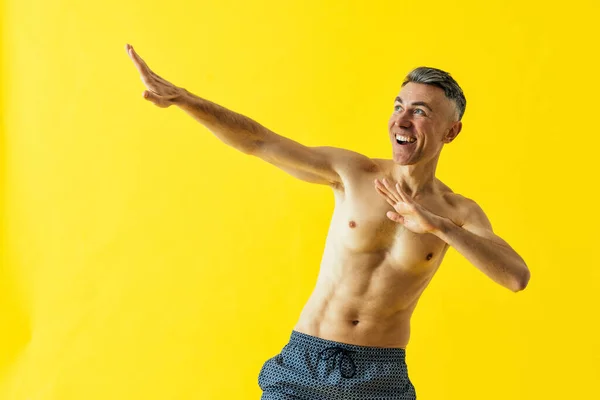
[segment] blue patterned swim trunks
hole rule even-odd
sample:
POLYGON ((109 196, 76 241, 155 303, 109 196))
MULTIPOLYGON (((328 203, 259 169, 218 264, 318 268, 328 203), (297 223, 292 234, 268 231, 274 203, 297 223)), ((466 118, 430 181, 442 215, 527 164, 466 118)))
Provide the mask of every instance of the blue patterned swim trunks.
POLYGON ((327 340, 293 330, 289 342, 285 345, 281 352, 264 363, 258 377, 258 383, 263 392, 261 400, 416 400, 415 389, 409 378, 405 357, 405 349, 361 346, 327 340))

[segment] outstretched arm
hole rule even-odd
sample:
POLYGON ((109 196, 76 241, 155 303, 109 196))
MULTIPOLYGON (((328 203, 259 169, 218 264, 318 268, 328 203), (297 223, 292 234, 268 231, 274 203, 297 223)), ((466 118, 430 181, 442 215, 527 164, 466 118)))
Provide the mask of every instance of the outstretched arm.
POLYGON ((383 181, 375 180, 376 189, 396 211, 387 213, 388 218, 403 225, 408 229, 416 233, 432 233, 454 248, 476 267, 497 283, 515 292, 525 289, 530 277, 530 272, 524 261, 511 247, 508 243, 493 233, 490 222, 479 206, 474 201, 466 200, 464 205, 466 217, 463 225, 459 226, 449 219, 435 214, 426 209, 404 192, 398 184, 393 185, 384 179, 383 181))
POLYGON ((165 80, 153 72, 131 46, 127 44, 126 49, 147 89, 143 93, 143 97, 163 109, 175 104, 211 131, 218 139, 244 153, 259 157, 298 178, 310 182, 338 186, 342 185, 341 170, 350 165, 358 165, 372 163, 368 158, 359 154, 346 150, 329 147, 308 147, 271 131, 254 120, 207 100, 201 98, 165 80))

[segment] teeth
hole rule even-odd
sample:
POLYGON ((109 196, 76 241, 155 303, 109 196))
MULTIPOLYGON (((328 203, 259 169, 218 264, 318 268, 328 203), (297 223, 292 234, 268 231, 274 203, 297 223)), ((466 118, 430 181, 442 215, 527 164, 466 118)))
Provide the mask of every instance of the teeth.
POLYGON ((403 142, 408 142, 412 143, 416 141, 416 138, 412 137, 410 137, 402 135, 396 134, 396 140, 405 141, 403 142))

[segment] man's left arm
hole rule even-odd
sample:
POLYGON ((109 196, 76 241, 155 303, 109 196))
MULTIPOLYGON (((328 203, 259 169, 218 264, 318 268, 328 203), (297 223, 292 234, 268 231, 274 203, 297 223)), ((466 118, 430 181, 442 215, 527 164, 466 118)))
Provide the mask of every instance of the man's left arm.
POLYGON ((439 217, 434 224, 435 228, 431 233, 435 235, 454 248, 476 267, 497 283, 515 292, 525 289, 530 279, 530 272, 525 262, 509 244, 493 232, 491 224, 484 212, 474 201, 464 199, 468 203, 465 220, 462 226, 456 224, 448 218, 439 217))
POLYGON ((419 234, 431 233, 435 235, 454 248, 476 267, 493 280, 503 286, 515 292, 522 290, 527 286, 530 276, 530 272, 523 259, 513 250, 509 244, 494 233, 489 220, 483 211, 474 201, 464 198, 460 200, 461 205, 456 212, 462 216, 460 226, 448 218, 432 213, 404 192, 398 183, 393 184, 385 179, 375 179, 375 187, 379 194, 394 208, 395 212, 388 212, 387 216, 392 220, 403 225, 412 232, 419 234))

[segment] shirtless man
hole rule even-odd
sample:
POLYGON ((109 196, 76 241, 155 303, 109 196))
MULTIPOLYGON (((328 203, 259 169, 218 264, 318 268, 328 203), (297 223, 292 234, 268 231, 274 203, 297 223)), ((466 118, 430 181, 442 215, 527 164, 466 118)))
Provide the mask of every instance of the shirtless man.
POLYGON ((453 140, 461 130, 466 101, 461 89, 450 75, 438 69, 421 67, 414 70, 407 76, 395 101, 388 125, 388 134, 392 149, 393 159, 373 159, 345 149, 326 147, 308 147, 273 132, 253 120, 201 98, 157 76, 128 44, 126 49, 147 88, 142 96, 159 107, 178 106, 206 127, 220 140, 246 154, 260 158, 305 181, 329 186, 335 195, 335 207, 315 288, 303 310, 288 342, 281 352, 264 363, 258 378, 264 399, 416 399, 415 390, 409 378, 405 361, 405 350, 409 340, 410 319, 420 297, 437 270, 449 246, 453 247, 475 266, 494 281, 515 293, 527 287, 530 274, 525 262, 505 241, 493 233, 489 220, 476 202, 455 193, 435 177, 436 166, 443 146, 453 140))

